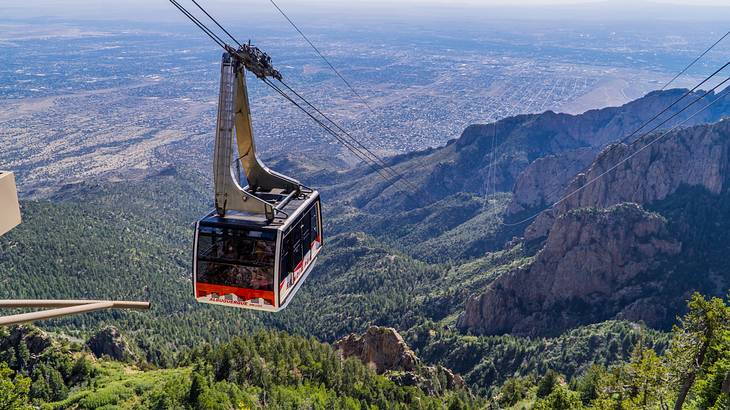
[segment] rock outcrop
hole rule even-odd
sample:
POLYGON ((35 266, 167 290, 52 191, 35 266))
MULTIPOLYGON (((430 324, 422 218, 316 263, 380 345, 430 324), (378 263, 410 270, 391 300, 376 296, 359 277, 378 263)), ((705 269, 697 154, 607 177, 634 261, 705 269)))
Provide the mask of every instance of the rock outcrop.
POLYGON ((387 327, 372 326, 362 335, 351 334, 341 339, 334 344, 335 349, 345 358, 355 357, 375 370, 378 374, 383 374, 400 385, 418 387, 430 394, 439 394, 445 390, 466 389, 466 385, 461 377, 455 374, 450 370, 439 365, 433 366, 425 366, 404 341, 402 337, 395 329, 387 327))
POLYGON ((593 161, 596 155, 595 148, 581 148, 556 155, 551 155, 535 160, 520 174, 513 190, 513 196, 505 213, 507 219, 525 212, 532 212, 547 207, 559 199, 576 174, 588 167, 593 161))
POLYGON ((418 364, 418 359, 414 352, 409 348, 399 333, 392 328, 372 326, 362 335, 351 334, 336 342, 334 346, 344 357, 356 357, 373 368, 377 372, 381 374, 390 370, 414 371, 418 364))
POLYGON ((128 362, 137 361, 137 356, 128 341, 124 338, 116 327, 112 326, 107 326, 95 334, 88 340, 86 344, 96 357, 100 358, 106 356, 114 360, 128 362))
POLYGON ((481 334, 552 335, 574 326, 605 320, 618 316, 631 320, 643 320, 649 323, 661 319, 656 317, 663 313, 647 309, 635 309, 642 299, 653 297, 653 292, 658 286, 652 272, 659 260, 681 252, 681 243, 669 234, 666 220, 657 214, 647 212, 635 204, 621 204, 604 210, 588 209, 577 209, 561 216, 552 227, 544 247, 529 265, 512 270, 496 279, 484 293, 469 300, 457 324, 460 328, 481 334))
POLYGON ((24 325, 20 325, 11 328, 8 337, 4 339, 0 345, 0 350, 5 351, 11 347, 17 349, 20 344, 24 344, 31 355, 39 355, 52 345, 52 340, 46 333, 36 327, 24 325))
POLYGON ((683 186, 700 186, 715 194, 726 191, 730 185, 730 120, 724 120, 715 124, 690 127, 671 132, 652 143, 660 134, 648 135, 632 146, 617 145, 606 148, 593 163, 587 172, 576 176, 564 193, 569 193, 577 190, 588 182, 592 182, 556 206, 553 211, 541 214, 525 232, 525 238, 529 240, 547 236, 557 216, 581 207, 605 207, 624 202, 647 204, 666 198, 683 186))

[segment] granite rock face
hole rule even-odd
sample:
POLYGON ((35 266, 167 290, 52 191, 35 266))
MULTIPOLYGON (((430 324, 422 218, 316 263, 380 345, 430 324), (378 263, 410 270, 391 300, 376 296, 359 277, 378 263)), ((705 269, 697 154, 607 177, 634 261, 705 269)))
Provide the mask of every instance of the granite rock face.
POLYGON ((482 334, 551 335, 575 326, 609 319, 618 316, 631 320, 643 320, 649 323, 656 320, 654 311, 636 308, 637 301, 650 297, 654 289, 662 284, 651 279, 651 272, 658 260, 681 252, 681 243, 672 237, 667 228, 667 221, 659 215, 647 212, 635 204, 620 204, 606 209, 578 209, 565 214, 556 220, 542 249, 531 264, 513 270, 499 277, 480 295, 468 300, 465 311, 459 319, 458 326, 463 329, 482 334))
POLYGON ((337 341, 334 346, 341 356, 345 358, 355 357, 371 367, 379 374, 383 374, 398 384, 404 386, 416 386, 430 394, 438 394, 445 390, 466 389, 466 385, 462 378, 443 366, 428 366, 424 365, 395 329, 387 327, 372 326, 362 335, 351 334, 337 341))
POLYGON ((623 202, 647 204, 664 199, 675 192, 682 186, 700 186, 712 193, 719 194, 727 190, 730 185, 730 120, 724 120, 712 125, 701 125, 678 130, 665 135, 659 134, 648 135, 632 146, 616 145, 608 147, 599 155, 586 172, 576 175, 564 193, 577 192, 556 206, 553 211, 543 213, 525 230, 525 238, 531 240, 547 236, 557 216, 576 208, 589 207, 603 208, 623 202))
POLYGON ((552 204, 559 199, 576 174, 588 167, 597 155, 594 148, 580 148, 555 155, 551 155, 535 160, 519 176, 513 189, 513 196, 504 216, 508 219, 522 213, 542 209, 552 204))
POLYGON ((351 334, 337 341, 334 346, 344 357, 356 357, 373 368, 380 374, 390 370, 414 371, 418 364, 418 359, 414 352, 409 348, 399 333, 393 328, 372 326, 362 335, 351 334))

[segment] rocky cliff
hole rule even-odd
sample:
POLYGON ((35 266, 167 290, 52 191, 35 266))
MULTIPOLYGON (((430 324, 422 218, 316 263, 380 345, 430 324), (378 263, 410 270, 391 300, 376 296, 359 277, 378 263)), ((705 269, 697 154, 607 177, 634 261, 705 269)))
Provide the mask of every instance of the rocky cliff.
POLYGON ((665 218, 656 214, 647 212, 635 204, 621 204, 604 210, 578 209, 561 216, 556 222, 543 248, 530 265, 514 269, 495 280, 484 293, 469 300, 464 314, 459 318, 458 326, 479 334, 551 335, 581 324, 596 322, 619 316, 631 320, 643 320, 650 323, 665 319, 666 313, 659 307, 652 309, 634 309, 653 296, 661 281, 653 272, 661 259, 679 253, 682 244, 670 235, 665 218))
MULTIPOLYGON (((693 235, 693 223, 716 217, 699 215, 708 211, 688 204, 688 197, 681 190, 694 189, 708 198, 702 206, 712 207, 712 201, 722 201, 730 186, 730 121, 724 120, 714 124, 688 127, 665 134, 649 135, 631 145, 617 145, 606 148, 583 173, 576 175, 562 194, 576 192, 551 210, 542 214, 525 230, 524 238, 530 243, 544 244, 532 263, 525 267, 512 270, 492 283, 486 291, 468 301, 465 312, 459 320, 459 327, 478 333, 492 334, 509 333, 529 335, 552 334, 573 326, 618 317, 656 325, 667 322, 676 312, 671 307, 702 281, 702 277, 715 277, 707 289, 728 289, 728 272, 720 266, 703 267, 699 262, 684 270, 693 273, 693 281, 678 280, 672 266, 664 273, 658 271, 659 266, 676 256, 685 260, 700 258, 702 254, 723 254, 723 241, 705 241, 699 246, 683 247, 680 231, 697 243, 697 237, 721 237, 712 230, 723 229, 720 220, 706 221, 701 234, 693 235), (638 204, 650 208, 660 203, 664 213, 672 215, 676 229, 671 234, 665 218, 645 211, 638 204)), ((511 206, 514 211, 545 203, 545 188, 533 195, 525 191, 543 184, 549 186, 551 174, 562 181, 566 173, 554 172, 558 158, 547 158, 536 162, 521 177, 511 206)))
POLYGON ((393 328, 372 326, 362 335, 351 334, 336 342, 334 346, 344 357, 356 357, 373 368, 377 372, 381 374, 390 370, 396 370, 411 371, 415 370, 418 364, 418 359, 415 354, 407 345, 399 333, 393 328))
POLYGON ((700 186, 715 194, 720 194, 728 189, 730 178, 730 120, 724 120, 714 124, 689 127, 666 134, 651 134, 632 145, 616 145, 608 147, 599 155, 586 172, 577 175, 562 194, 577 192, 556 206, 553 211, 541 214, 527 229, 524 236, 528 239, 534 239, 546 236, 553 225, 556 216, 581 207, 604 207, 623 202, 633 202, 641 204, 649 204, 667 197, 683 186, 700 186))
POLYGON ((559 199, 576 174, 583 170, 591 164, 597 153, 594 148, 580 148, 555 155, 551 155, 535 160, 520 174, 513 189, 513 196, 505 213, 507 219, 514 218, 521 214, 532 212, 543 209, 552 204, 559 199))
POLYGON ((466 386, 462 378, 449 370, 439 365, 429 366, 424 365, 405 342, 400 334, 394 328, 372 326, 362 335, 351 334, 341 339, 334 344, 335 349, 345 358, 354 357, 373 368, 377 373, 385 375, 400 385, 416 386, 431 394, 438 394, 446 390, 465 389, 466 386))
POLYGON ((11 350, 18 350, 18 347, 23 343, 34 360, 44 351, 52 345, 52 341, 48 334, 37 328, 25 325, 11 327, 6 337, 0 340, 0 352, 7 352, 11 350))

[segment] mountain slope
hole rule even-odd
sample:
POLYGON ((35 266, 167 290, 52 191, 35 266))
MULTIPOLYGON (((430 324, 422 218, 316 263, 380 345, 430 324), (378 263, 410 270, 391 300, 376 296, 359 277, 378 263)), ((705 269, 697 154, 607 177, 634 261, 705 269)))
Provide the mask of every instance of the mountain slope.
MULTIPOLYGON (((190 274, 191 224, 210 207, 206 176, 180 166, 146 180, 65 187, 53 201, 24 203, 25 223, 0 241, 0 293, 6 297, 71 297, 152 298, 152 312, 102 312, 46 322, 41 325, 82 338, 102 323, 115 323, 139 345, 149 361, 162 366, 171 362, 178 351, 207 342, 216 345, 266 326, 331 342, 352 332, 364 332, 370 325, 395 326, 425 361, 455 368, 475 390, 485 394, 513 374, 541 373, 564 362, 566 374, 584 371, 593 360, 608 364, 625 359, 642 329, 630 324, 592 324, 612 318, 642 319, 662 327, 670 326, 689 289, 703 289, 710 295, 727 290, 724 262, 730 229, 728 196, 707 190, 712 184, 688 187, 672 179, 673 192, 641 208, 625 205, 593 211, 577 208, 553 222, 566 223, 520 241, 522 227, 506 229, 499 222, 510 201, 537 187, 561 188, 616 131, 652 114, 649 109, 680 92, 655 93, 623 107, 592 111, 579 117, 550 113, 505 119, 496 126, 507 130, 500 142, 499 190, 516 190, 484 194, 490 172, 492 125, 475 126, 445 147, 387 159, 422 185, 411 199, 363 168, 342 172, 299 166, 301 174, 292 174, 322 190, 327 245, 316 268, 289 308, 275 316, 197 304, 191 299, 190 274), (613 248, 618 264, 598 258, 591 273, 610 275, 584 296, 576 286, 570 298, 560 298, 566 282, 583 280, 581 263, 589 254, 610 255, 613 248), (606 245, 600 241, 609 234, 647 248, 653 259, 638 265, 641 255, 626 254, 619 244, 606 245), (590 311, 573 317, 576 307, 585 306, 598 291, 626 296, 618 301, 599 294, 607 304, 593 303, 590 311), (499 301, 506 287, 522 287, 501 311, 490 310, 489 300, 499 301), (609 345, 594 351, 595 339, 612 331, 621 328, 609 345), (543 318, 555 328, 532 327, 537 309, 548 310, 543 318), (548 340, 498 334, 509 332, 557 336, 548 340), (538 303, 530 299, 530 283, 541 278, 538 303), (576 223, 585 237, 564 241, 576 223), (623 266, 636 268, 624 277, 623 266), (564 265, 561 252, 572 253, 564 265), (558 269, 565 277, 549 276, 558 269), (566 339, 558 333, 578 334, 566 339), (632 308, 630 296, 638 296, 632 308)), ((549 194, 528 199, 520 212, 546 204, 549 194)), ((721 147, 725 143, 709 132, 701 143, 721 147)), ((704 119, 715 119, 730 111, 724 105, 704 119)), ((711 149, 706 158, 724 161, 711 149)), ((678 173, 686 161, 673 160, 678 173)), ((627 189, 631 186, 618 180, 611 182, 627 189)), ((633 198, 615 197, 620 203, 633 198)), ((657 183, 666 174, 655 174, 657 183)))
MULTIPOLYGON (((350 172, 331 173, 319 171, 307 174, 306 179, 320 188, 331 209, 332 218, 346 218, 337 229, 362 230, 395 246, 401 247, 414 257, 432 261, 438 255, 462 261, 481 256, 487 251, 498 249, 515 235, 520 235, 522 227, 515 229, 489 229, 474 239, 450 231, 466 225, 476 226, 478 230, 500 219, 492 217, 487 218, 482 214, 507 206, 505 217, 512 221, 544 207, 558 196, 576 173, 591 163, 594 157, 606 144, 618 140, 634 131, 643 123, 684 94, 686 90, 656 91, 622 106, 593 110, 578 115, 558 114, 551 112, 511 117, 489 124, 469 126, 458 139, 453 140, 443 147, 398 156, 385 160, 398 172, 416 186, 416 190, 402 183, 388 182, 364 165, 350 172), (408 217, 424 214, 441 214, 440 218, 450 218, 446 224, 430 224, 431 228, 444 239, 426 238, 434 246, 426 251, 423 246, 409 247, 411 242, 421 239, 412 235, 412 224, 408 217), (459 194, 472 197, 472 203, 497 201, 494 205, 476 207, 458 198, 459 194), (451 238, 460 236, 468 243, 460 250, 454 253, 451 238), (514 191, 514 200, 501 194, 514 191)), ((711 108, 688 120, 687 125, 717 121, 730 113, 730 101, 726 98, 718 101, 711 108)), ((693 110, 688 110, 661 128, 666 128, 686 119, 693 110)), ((696 105, 701 106, 716 96, 712 93, 696 105)), ((667 116, 685 106, 681 103, 668 111, 667 116)), ((695 93, 682 100, 689 102, 702 94, 695 93)))
MULTIPOLYGON (((710 125, 700 125, 675 131, 631 158, 615 170, 539 217, 525 232, 525 241, 544 244, 534 261, 527 267, 509 272, 490 284, 482 294, 471 299, 459 323, 462 328, 481 333, 553 334, 580 324, 592 323, 616 317, 644 321, 653 326, 663 327, 670 326, 684 301, 694 289, 720 296, 730 287, 730 272, 721 259, 730 249, 727 239, 730 166, 730 120, 710 125), (637 205, 621 204, 626 202, 637 203, 664 216, 647 213, 637 205)), ((596 159, 587 173, 576 176, 567 193, 603 173, 632 152, 626 145, 608 149, 596 159)), ((656 137, 652 135, 639 142, 639 148, 656 137)))
MULTIPOLYGON (((536 159, 580 148, 601 148, 628 135, 687 91, 680 89, 653 92, 622 106, 591 110, 579 115, 559 114, 550 111, 540 114, 520 115, 503 119, 495 123, 468 126, 459 138, 451 141, 443 147, 395 157, 387 162, 425 191, 411 193, 419 199, 414 201, 405 196, 395 187, 385 183, 371 171, 358 178, 358 172, 352 174, 350 180, 331 191, 334 197, 352 198, 351 202, 368 211, 389 213, 411 208, 415 205, 429 203, 459 192, 466 192, 484 195, 491 167, 497 168, 494 183, 498 191, 510 191, 521 172, 536 159)), ((730 111, 730 101, 723 99, 706 111, 689 120, 687 125, 716 122, 730 111)), ((687 110, 662 128, 667 128, 689 117, 691 110, 687 110)), ((716 96, 712 93, 696 104, 699 108, 716 96)), ((679 103, 665 114, 666 117, 684 107, 684 103, 679 103)), ((696 92, 682 100, 688 102, 699 97, 702 93, 696 92)))

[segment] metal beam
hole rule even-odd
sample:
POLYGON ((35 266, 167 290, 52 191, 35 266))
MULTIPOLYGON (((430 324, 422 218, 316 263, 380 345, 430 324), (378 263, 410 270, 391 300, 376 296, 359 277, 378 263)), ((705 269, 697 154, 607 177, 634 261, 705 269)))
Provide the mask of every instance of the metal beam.
POLYGON ((0 300, 0 308, 54 308, 49 310, 45 310, 0 317, 0 326, 7 326, 17 324, 49 319, 64 316, 90 312, 99 310, 116 308, 123 309, 127 309, 146 310, 150 308, 150 302, 111 301, 91 300, 0 300))
POLYGON ((0 171, 0 237, 21 222, 21 218, 14 174, 8 171, 0 171))
POLYGON ((0 308, 50 308, 65 307, 96 303, 104 303, 108 302, 113 303, 115 308, 146 310, 150 309, 150 302, 130 301, 118 301, 96 300, 48 300, 26 299, 16 299, 12 300, 0 300, 0 308))

